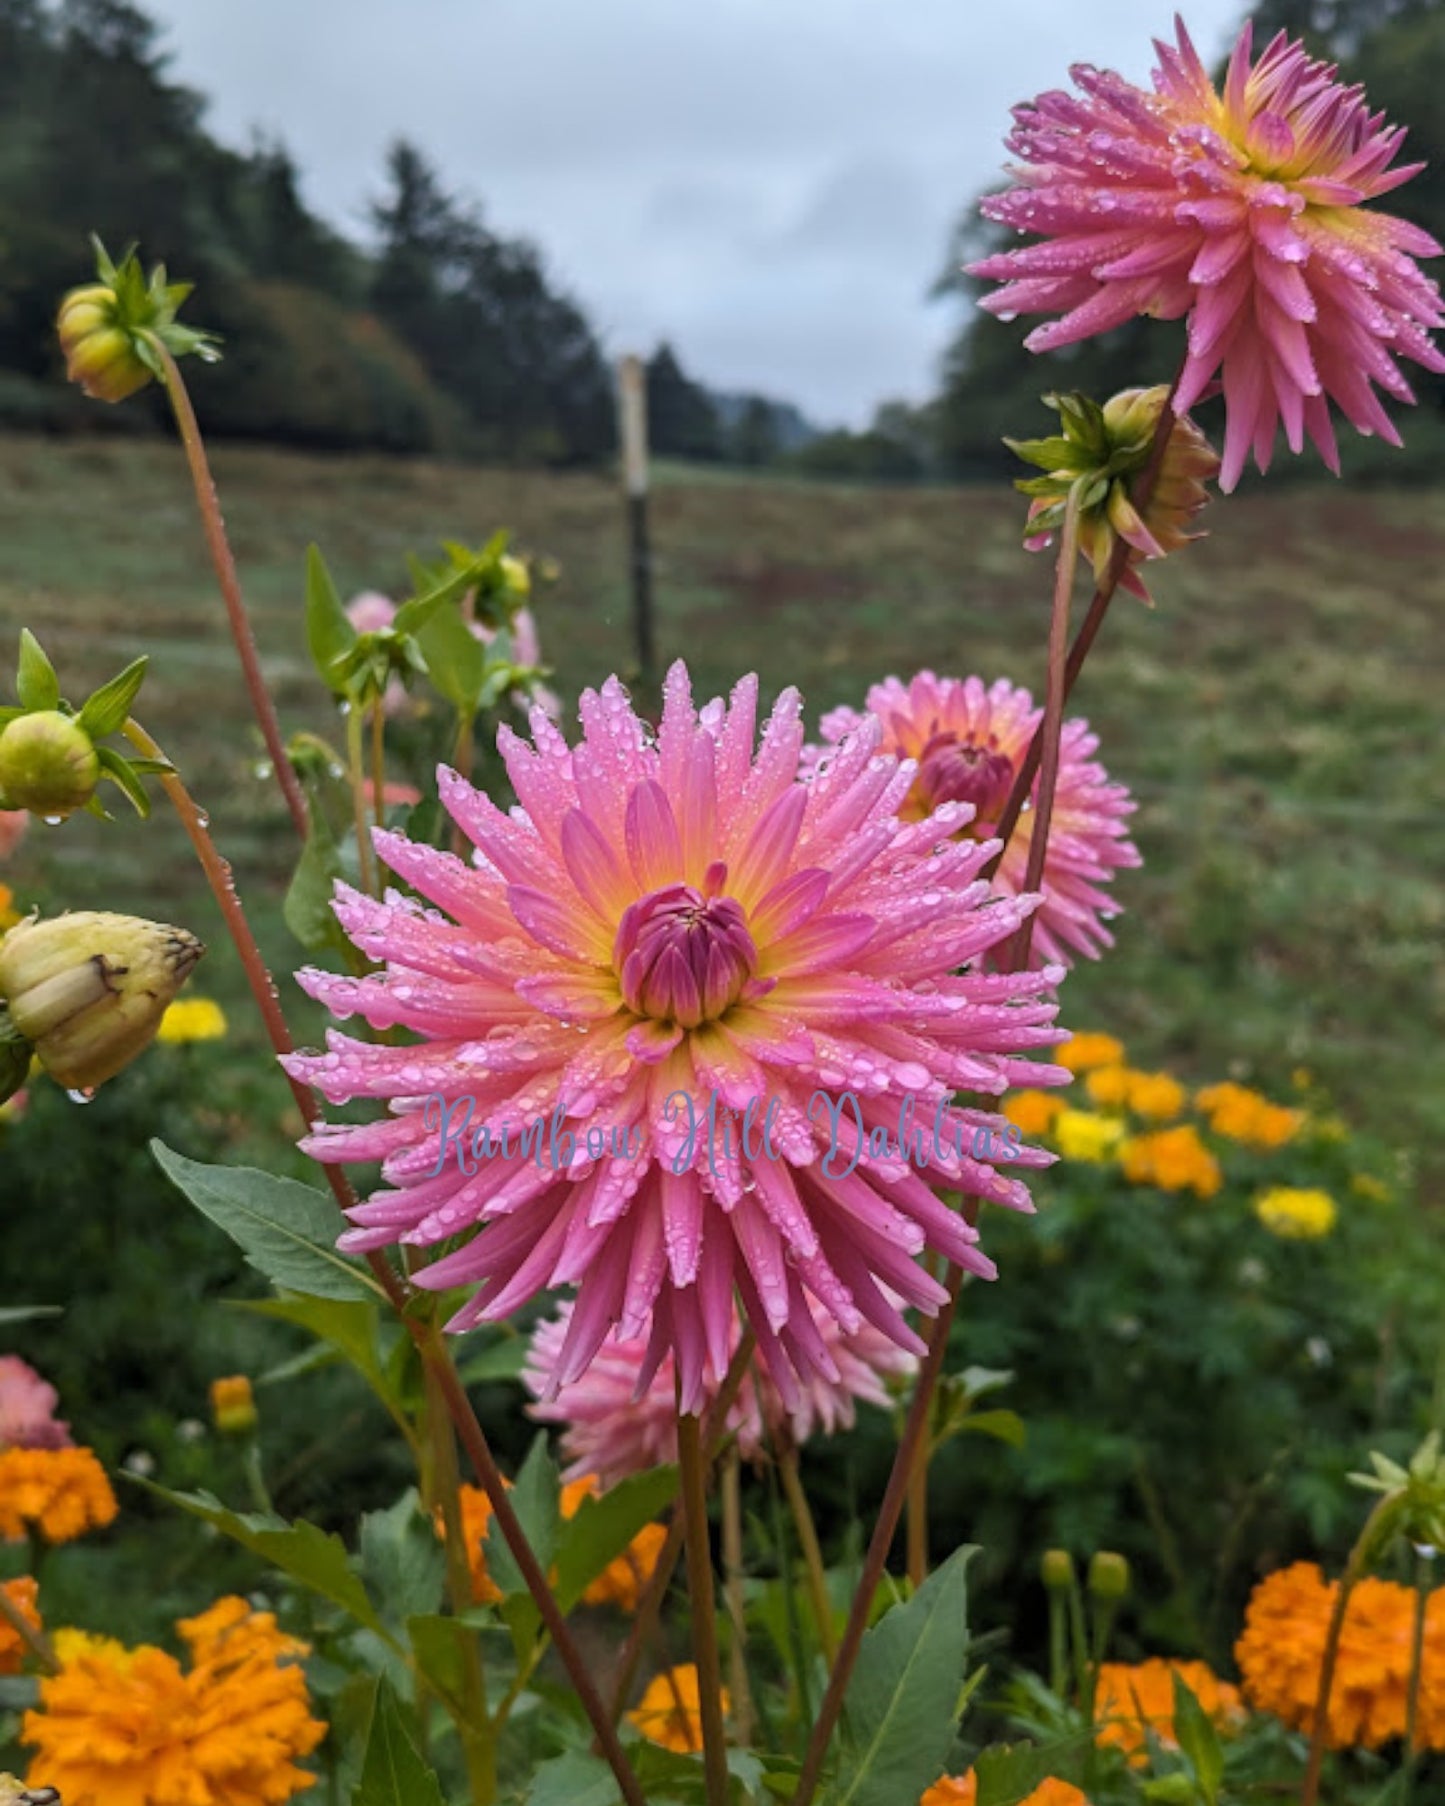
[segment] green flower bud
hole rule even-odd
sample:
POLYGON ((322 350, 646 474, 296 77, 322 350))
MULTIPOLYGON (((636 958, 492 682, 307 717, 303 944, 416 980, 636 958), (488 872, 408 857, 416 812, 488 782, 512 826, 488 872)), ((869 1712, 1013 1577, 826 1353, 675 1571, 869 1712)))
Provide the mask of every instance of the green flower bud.
POLYGON ((13 719, 0 734, 0 793, 8 804, 47 817, 64 817, 87 804, 95 792, 102 771, 97 752, 89 735, 75 719, 56 710, 38 710, 13 719))
POLYGON ((1073 1559, 1069 1551, 1062 1549, 1052 1549, 1045 1551, 1041 1561, 1041 1577, 1045 1588, 1051 1592, 1066 1592, 1074 1585, 1075 1571, 1073 1559))
POLYGON ((1126 1557, 1115 1552, 1099 1551, 1091 1559, 1088 1574, 1088 1590, 1093 1597, 1103 1600, 1118 1601, 1128 1594, 1130 1583, 1130 1568, 1126 1557))
POLYGON ((205 951, 199 939, 182 929, 105 912, 76 912, 49 921, 22 921, 0 941, 0 996, 6 1000, 14 1029, 27 1039, 50 1076, 68 1089, 88 1092, 116 1074, 150 1044, 166 1010, 205 951))

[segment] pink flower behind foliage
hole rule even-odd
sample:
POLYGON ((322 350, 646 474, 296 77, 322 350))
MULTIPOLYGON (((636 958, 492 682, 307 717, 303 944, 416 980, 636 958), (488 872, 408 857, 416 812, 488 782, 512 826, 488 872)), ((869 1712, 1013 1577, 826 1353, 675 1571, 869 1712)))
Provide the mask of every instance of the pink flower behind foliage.
POLYGON ((0 861, 7 859, 12 855, 27 829, 29 820, 28 812, 21 810, 0 810, 0 861))
POLYGON ((0 1355, 0 1448, 51 1449, 72 1446, 69 1425, 53 1417, 60 1398, 55 1389, 20 1357, 0 1355))
POLYGON ((1364 205, 1406 182, 1423 164, 1390 167, 1406 135, 1370 111, 1362 92, 1281 32, 1251 67, 1252 27, 1243 26, 1220 94, 1181 24, 1175 46, 1159 43, 1152 95, 1111 73, 1080 65, 1071 72, 1081 96, 1052 91, 1015 110, 1016 187, 983 203, 985 216, 1039 236, 1039 242, 977 261, 969 273, 1004 282, 982 305, 1004 318, 1035 312, 1062 316, 1030 334, 1028 346, 1041 352, 1091 337, 1141 314, 1188 319, 1188 360, 1174 401, 1184 413, 1221 371, 1228 419, 1220 487, 1233 489, 1251 450, 1261 471, 1269 464, 1279 422, 1296 453, 1307 434, 1332 470, 1339 470, 1329 400, 1360 433, 1401 441, 1374 388, 1405 402, 1415 399, 1396 362, 1402 355, 1433 372, 1445 367, 1428 331, 1442 324, 1441 293, 1413 261, 1442 252, 1429 233, 1364 205))
MULTIPOLYGON (((379 631, 392 625, 398 606, 380 592, 361 592, 347 605, 346 612, 354 628, 361 633, 379 631)), ((513 663, 525 667, 537 667, 542 663, 540 640, 534 615, 529 608, 522 608, 513 616, 511 627, 513 663)), ((383 701, 383 711, 389 718, 404 712, 408 701, 406 689, 399 679, 394 678, 389 682, 383 701)), ((554 719, 559 719, 562 711, 560 700, 550 688, 538 682, 533 688, 532 698, 554 719)), ((472 635, 484 645, 490 646, 497 637, 497 630, 475 621, 467 621, 472 635)), ((528 697, 518 690, 512 698, 521 709, 528 706, 528 697)))
MULTIPOLYGON (((917 761, 917 776, 900 812, 907 818, 923 818, 944 802, 971 805, 976 812, 961 831, 978 839, 991 836, 1042 714, 1026 691, 1000 679, 987 688, 981 678, 946 679, 924 670, 906 685, 892 677, 867 692, 867 710, 882 726, 882 750, 917 761)), ((1139 853, 1127 838, 1126 823, 1135 806, 1125 786, 1112 782, 1093 757, 1099 742, 1082 719, 1064 722, 1059 776, 1043 877, 1043 903, 1033 928, 1033 962, 1069 962, 1076 953, 1095 958, 1114 941, 1105 923, 1120 907, 1102 888, 1118 870, 1140 865, 1139 853)), ((1012 895, 1022 891, 1034 819, 1026 808, 1010 840, 995 882, 1012 895)), ((866 716, 840 707, 819 723, 824 740, 836 743, 855 730, 866 716)))
MULTIPOLYGON (((551 1380, 565 1345, 572 1307, 565 1304, 557 1317, 540 1322, 534 1333, 522 1379, 537 1402, 527 1408, 535 1420, 563 1426, 561 1446, 570 1464, 566 1478, 596 1473, 605 1489, 630 1475, 677 1459, 674 1365, 671 1355, 664 1358, 639 1397, 636 1389, 649 1352, 646 1338, 607 1337, 584 1376, 549 1397, 551 1380)), ((869 1324, 846 1336, 831 1315, 810 1303, 809 1310, 838 1370, 837 1381, 813 1374, 791 1409, 765 1371, 750 1371, 728 1416, 728 1426, 745 1458, 756 1459, 763 1451, 766 1433, 786 1425, 794 1442, 800 1445, 816 1432, 827 1436, 854 1425, 858 1400, 884 1408, 891 1402, 886 1380, 913 1372, 915 1358, 869 1324)), ((704 1410, 710 1409, 723 1376, 708 1364, 704 1378, 704 1410)), ((742 1327, 735 1319, 728 1354, 736 1348, 742 1327)))
POLYGON ((475 865, 385 832, 376 837, 383 862, 420 894, 375 901, 339 886, 335 910, 348 935, 386 970, 362 979, 305 971, 300 983, 339 1015, 412 1031, 418 1042, 394 1046, 332 1033, 326 1053, 291 1057, 287 1068, 337 1104, 368 1097, 391 1104, 379 1123, 323 1125, 304 1145, 324 1161, 381 1161, 384 1184, 352 1212, 351 1249, 464 1241, 418 1275, 428 1288, 475 1287, 451 1327, 503 1318, 546 1289, 575 1285, 578 1294, 551 1382, 575 1383, 611 1332, 650 1339, 644 1381, 674 1351, 689 1412, 704 1402, 706 1369, 727 1367, 736 1290, 779 1391, 796 1409, 801 1378, 839 1378, 809 1298, 851 1335, 868 1323, 915 1354, 922 1346, 899 1306, 935 1312, 946 1293, 916 1259, 925 1248, 991 1277, 976 1231, 932 1186, 1028 1210, 1018 1170, 1050 1158, 1024 1149, 1006 1173, 973 1152, 975 1130, 1006 1131, 1001 1117, 947 1104, 956 1088, 995 1097, 1009 1086, 1063 1082, 1063 1072, 1025 1054, 1061 1039, 1047 993, 1062 972, 984 974, 979 962, 1026 917, 1037 899, 992 896, 976 876, 992 848, 956 834, 967 812, 950 802, 925 821, 898 821, 915 773, 878 753, 882 725, 868 720, 812 784, 799 781, 801 698, 785 692, 755 747, 757 679, 697 711, 682 664, 669 673, 657 736, 639 720, 616 678, 581 699, 582 738, 573 749, 539 708, 531 716, 535 748, 504 728, 497 741, 520 803, 506 812, 444 768, 438 776, 443 804, 479 852, 475 865), (926 1172, 897 1155, 904 1100, 916 1106, 920 1143, 938 1114, 937 1157, 926 1172), (469 1156, 483 1127, 518 1138, 541 1119, 540 1146, 469 1156), (866 1146, 841 1105, 837 1141, 818 1090, 854 1093, 866 1146), (714 1092, 723 1116, 710 1138, 704 1116, 714 1092))

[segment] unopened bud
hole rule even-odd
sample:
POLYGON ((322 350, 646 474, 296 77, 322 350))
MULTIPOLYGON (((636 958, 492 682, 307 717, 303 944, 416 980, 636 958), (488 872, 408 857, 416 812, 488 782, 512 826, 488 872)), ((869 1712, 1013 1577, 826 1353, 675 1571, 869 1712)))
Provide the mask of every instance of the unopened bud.
POLYGON ((1075 1571, 1073 1559, 1069 1551, 1062 1549, 1052 1549, 1045 1551, 1041 1561, 1041 1577, 1045 1588, 1051 1592, 1061 1592, 1069 1590, 1075 1582, 1075 1571))
POLYGON ((213 1420, 219 1434, 241 1437, 249 1436, 256 1430, 259 1420, 250 1379, 243 1375, 220 1378, 212 1382, 210 1392, 213 1420))
POLYGON ((1094 1598, 1110 1601, 1122 1600, 1127 1594, 1130 1584, 1130 1570, 1127 1558, 1120 1554, 1107 1551, 1098 1551, 1091 1559, 1088 1574, 1088 1591, 1094 1598))
POLYGON ((56 710, 38 710, 16 717, 0 733, 0 795, 10 805, 47 817, 64 817, 88 803, 99 782, 101 769, 95 745, 77 720, 56 710))
POLYGON ((498 562, 505 592, 524 603, 529 599, 532 587, 530 570, 524 561, 510 554, 503 554, 498 562))
POLYGON ((0 997, 6 1001, 12 1027, 30 1043, 43 1066, 57 1082, 71 1090, 89 1091, 116 1074, 150 1044, 167 1009, 205 950, 199 940, 185 930, 121 915, 99 912, 76 912, 46 921, 22 921, 0 941, 0 997))
POLYGON ((62 301, 57 318, 57 331, 66 360, 67 376, 93 398, 115 403, 120 402, 152 380, 152 372, 138 356, 130 333, 118 322, 116 294, 107 285, 95 284, 72 290, 62 301))

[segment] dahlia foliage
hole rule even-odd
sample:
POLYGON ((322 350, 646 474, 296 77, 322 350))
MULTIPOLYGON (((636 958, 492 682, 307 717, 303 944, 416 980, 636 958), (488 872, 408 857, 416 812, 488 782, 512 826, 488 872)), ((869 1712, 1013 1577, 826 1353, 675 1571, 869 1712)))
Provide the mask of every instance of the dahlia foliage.
MULTIPOLYGON (((346 1247, 433 1246, 479 1231, 416 1275, 428 1288, 477 1287, 451 1327, 503 1318, 548 1287, 578 1288, 549 1389, 577 1382, 612 1331, 648 1342, 639 1387, 674 1353, 683 1410, 696 1413, 731 1354, 736 1291, 772 1378, 791 1411, 814 1379, 836 1384, 840 1373, 813 1306, 852 1336, 868 1325, 915 1355, 923 1346, 902 1310, 935 1311, 947 1294, 916 1257, 928 1249, 980 1276, 994 1274, 973 1226, 937 1196, 936 1185, 1027 1210, 1026 1186, 997 1165, 1009 1127, 1000 1116, 948 1101, 958 1088, 995 1097, 1012 1084, 1055 1084, 1065 1075, 1030 1052, 1058 1039, 1049 991, 1062 971, 986 973, 979 965, 1034 909, 1035 897, 994 895, 978 874, 997 846, 960 834, 970 809, 952 800, 898 820, 917 778, 914 763, 881 756, 882 722, 865 720, 809 783, 800 779, 801 699, 785 691, 755 746, 756 679, 697 711, 682 664, 671 669, 655 740, 615 679, 581 699, 582 738, 574 749, 540 710, 533 713, 534 747, 504 729, 498 741, 520 804, 509 815, 451 771, 439 778, 445 808, 478 851, 475 865, 390 833, 375 836, 381 859, 435 908, 397 892, 380 901, 341 887, 335 911, 354 943, 386 970, 360 979, 307 970, 301 984, 338 1014, 415 1032, 420 1044, 385 1045, 332 1032, 325 1054, 293 1056, 286 1066, 332 1101, 387 1100, 390 1116, 366 1125, 326 1124, 305 1143, 322 1161, 382 1161, 385 1184, 353 1212, 346 1247)), ((1035 1168, 1049 1157, 1017 1146, 1011 1165, 1035 1168)))
POLYGON ((1280 422, 1295 453, 1308 435, 1332 470, 1339 468, 1330 401, 1358 431, 1401 443, 1376 388, 1401 402, 1415 400, 1397 362, 1402 357, 1438 373, 1445 361, 1428 334, 1445 321, 1439 287, 1422 274, 1414 259, 1440 255, 1441 245, 1417 226, 1366 205, 1406 183, 1423 165, 1393 166, 1406 134, 1371 111, 1362 92, 1281 32, 1252 64, 1252 27, 1246 23, 1233 50, 1222 92, 1215 88, 1181 21, 1174 46, 1158 42, 1152 93, 1086 64, 1071 71, 1079 94, 1052 91, 1014 110, 1015 187, 982 203, 986 217, 1038 236, 1039 242, 981 259, 969 272, 1004 284, 981 304, 1004 319, 1037 312, 1059 316, 1028 336, 1031 350, 1051 350, 1107 331, 1138 315, 1188 319, 1188 355, 1173 401, 1181 415, 1221 376, 1228 418, 1220 486, 1233 489, 1250 454, 1266 470, 1280 422))
MULTIPOLYGON (((960 680, 922 671, 906 685, 893 676, 868 690, 865 715, 848 708, 835 709, 820 722, 823 738, 834 745, 855 732, 870 715, 882 726, 881 750, 916 763, 916 775, 900 810, 905 819, 926 820, 943 804, 966 804, 973 812, 959 832, 985 841, 993 832, 1042 715, 1027 691, 1003 679, 987 684, 976 675, 960 680)), ((1095 757, 1099 741, 1082 719, 1066 721, 1061 742, 1059 775, 1042 882, 1042 903, 1034 923, 1032 946, 1034 961, 1067 964, 1077 955, 1096 957, 1114 943, 1105 923, 1119 907, 1103 888, 1119 870, 1139 866, 1140 856, 1127 837, 1127 818, 1136 808, 1125 786, 1112 782, 1095 757)), ((995 881, 1009 895, 1021 896, 1032 840, 1033 810, 1026 807, 1009 841, 995 881)))

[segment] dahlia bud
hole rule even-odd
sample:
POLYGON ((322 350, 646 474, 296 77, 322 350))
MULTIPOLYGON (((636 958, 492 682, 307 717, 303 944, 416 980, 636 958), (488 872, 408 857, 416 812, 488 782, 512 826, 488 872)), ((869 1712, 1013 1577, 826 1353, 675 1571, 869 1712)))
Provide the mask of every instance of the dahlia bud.
POLYGON ((1130 1568, 1126 1557, 1115 1552, 1099 1551, 1091 1559, 1088 1574, 1088 1590, 1093 1597, 1108 1601, 1119 1601, 1127 1595, 1130 1584, 1130 1568))
POLYGON ((253 1435, 258 1426, 259 1418, 249 1377, 241 1375, 221 1378, 211 1382, 210 1393, 213 1421, 218 1432, 223 1435, 242 1437, 253 1435))
POLYGON ((1061 435, 1028 442, 1004 441, 1021 457, 1047 474, 1018 482, 1015 487, 1033 497, 1024 530, 1028 549, 1043 549, 1062 526, 1070 495, 1077 497, 1079 548, 1092 564, 1096 581, 1102 582, 1120 539, 1130 547, 1119 584, 1149 604, 1153 601, 1134 567, 1144 560, 1161 558, 1199 536, 1185 530, 1208 499, 1204 483, 1216 475, 1220 459, 1188 416, 1173 421, 1148 503, 1140 511, 1130 495, 1133 482, 1150 462, 1156 429, 1170 397, 1166 385, 1121 391, 1101 407, 1083 394, 1044 397, 1061 416, 1061 435))
POLYGON ((758 956, 741 904, 729 896, 704 894, 691 885, 677 883, 653 892, 627 908, 620 923, 614 946, 614 962, 625 1003, 638 1014, 689 1029, 716 1018, 743 995, 757 970, 758 956))
POLYGON ((1051 1592, 1066 1592, 1074 1585, 1075 1571, 1073 1559, 1068 1550, 1054 1548, 1046 1551, 1041 1560, 1041 1579, 1046 1589, 1051 1592))
POLYGON ((191 284, 167 284, 164 266, 157 266, 147 279, 133 251, 128 252, 117 267, 98 240, 94 240, 98 281, 72 289, 61 302, 55 324, 70 378, 91 397, 117 404, 162 373, 163 363, 156 346, 163 345, 175 358, 193 352, 212 362, 218 355, 213 335, 177 324, 175 314, 190 291, 191 284))
POLYGON ((104 912, 75 912, 47 921, 23 921, 0 941, 0 995, 7 1003, 12 1027, 27 1039, 50 1076, 70 1090, 89 1091, 115 1075, 150 1043, 166 1010, 205 950, 199 940, 183 929, 104 912))
POLYGON ((0 733, 0 793, 9 804, 49 818, 62 818, 87 804, 95 793, 102 772, 99 757, 91 737, 75 718, 54 710, 42 710, 16 717, 0 733))
POLYGON ((532 587, 530 570, 525 561, 510 554, 503 554, 499 560, 499 568, 504 592, 518 603, 525 604, 530 597, 532 587))

